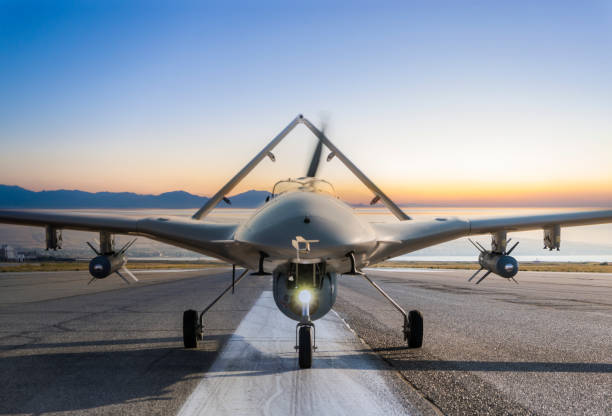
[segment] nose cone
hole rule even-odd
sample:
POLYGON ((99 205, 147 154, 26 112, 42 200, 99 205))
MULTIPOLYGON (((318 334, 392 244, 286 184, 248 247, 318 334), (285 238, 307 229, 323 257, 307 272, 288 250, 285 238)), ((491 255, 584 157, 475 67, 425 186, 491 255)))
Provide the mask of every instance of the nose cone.
POLYGON ((360 251, 373 247, 375 243, 375 234, 369 225, 357 217, 351 208, 339 200, 327 195, 308 192, 292 192, 273 199, 237 230, 235 239, 251 244, 272 257, 287 259, 296 257, 296 251, 291 242, 299 235, 308 240, 319 240, 319 243, 311 243, 311 252, 307 254, 300 254, 300 258, 317 258, 342 257, 351 250, 360 251))

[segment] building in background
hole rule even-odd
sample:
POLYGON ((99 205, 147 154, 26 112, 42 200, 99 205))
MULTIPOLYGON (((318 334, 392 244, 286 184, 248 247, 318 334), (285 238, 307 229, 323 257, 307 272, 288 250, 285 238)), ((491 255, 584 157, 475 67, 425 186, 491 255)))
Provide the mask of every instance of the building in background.
POLYGON ((16 252, 16 251, 12 246, 4 244, 0 246, 0 261, 5 261, 5 262, 9 261, 14 262, 24 262, 25 256, 16 252))

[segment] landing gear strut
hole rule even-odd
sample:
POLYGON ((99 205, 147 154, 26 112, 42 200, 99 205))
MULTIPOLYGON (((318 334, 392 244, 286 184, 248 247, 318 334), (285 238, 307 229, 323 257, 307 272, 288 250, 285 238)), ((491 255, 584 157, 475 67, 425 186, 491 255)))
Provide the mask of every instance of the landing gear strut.
POLYGON ((294 347, 298 352, 298 360, 300 368, 311 368, 312 364, 312 351, 317 349, 316 344, 316 329, 313 321, 308 323, 298 323, 296 326, 296 346, 294 347))
POLYGON ((373 281, 364 273, 357 273, 360 274, 403 315, 404 319, 403 331, 404 339, 407 343, 409 348, 421 348, 423 341, 423 318, 421 313, 417 310, 413 310, 408 313, 396 302, 378 285, 373 281))
POLYGON ((249 270, 245 269, 239 277, 235 280, 235 265, 232 271, 232 284, 229 286, 198 315, 197 310, 188 310, 183 313, 183 332, 184 348, 197 348, 197 340, 203 340, 203 331, 204 327, 203 322, 203 315, 214 306, 225 294, 231 290, 233 292, 235 287, 247 274, 249 270))

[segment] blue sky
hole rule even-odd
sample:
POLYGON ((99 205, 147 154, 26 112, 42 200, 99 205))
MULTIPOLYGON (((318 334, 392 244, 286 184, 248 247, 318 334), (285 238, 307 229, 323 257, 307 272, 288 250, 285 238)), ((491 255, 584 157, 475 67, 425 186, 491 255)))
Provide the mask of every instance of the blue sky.
MULTIPOLYGON (((299 112, 316 121, 329 119, 329 137, 382 187, 404 202, 506 201, 504 197, 554 203, 612 203, 612 20, 612 3, 603 1, 586 2, 311 2, 300 4, 253 2, 4 2, 0 2, 0 133, 0 182, 36 189, 76 188, 94 191, 162 192, 181 188, 199 194, 211 194, 299 112)), ((278 178, 303 175, 314 139, 301 130, 279 148, 279 162, 264 164, 243 184, 243 188, 269 188, 278 178)), ((349 200, 370 198, 341 166, 329 164, 321 173, 335 182, 349 200)))

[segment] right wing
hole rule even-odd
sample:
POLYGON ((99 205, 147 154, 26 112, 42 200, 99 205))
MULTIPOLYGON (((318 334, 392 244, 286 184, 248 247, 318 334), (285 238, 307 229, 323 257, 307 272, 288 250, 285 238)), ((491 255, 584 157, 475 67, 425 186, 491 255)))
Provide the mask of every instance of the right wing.
POLYGON ((244 264, 244 259, 257 259, 257 252, 252 256, 248 247, 241 246, 232 239, 239 224, 208 223, 181 217, 170 217, 166 216, 141 218, 126 216, 71 213, 52 211, 24 211, 0 210, 0 223, 34 226, 51 227, 59 230, 64 229, 144 236, 155 240, 191 250, 232 263, 244 264))
POLYGON ((483 234, 492 234, 502 231, 510 232, 542 229, 546 230, 556 227, 580 226, 607 223, 612 223, 612 210, 603 210, 552 214, 505 217, 482 218, 470 220, 455 218, 440 218, 432 220, 415 220, 392 223, 373 224, 379 243, 375 253, 371 257, 371 264, 394 257, 465 236, 483 234))

